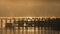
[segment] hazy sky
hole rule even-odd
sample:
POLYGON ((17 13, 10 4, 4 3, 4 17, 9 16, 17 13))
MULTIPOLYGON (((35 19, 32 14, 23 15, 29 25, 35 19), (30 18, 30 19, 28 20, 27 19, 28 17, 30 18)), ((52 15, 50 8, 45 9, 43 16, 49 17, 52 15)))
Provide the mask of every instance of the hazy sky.
POLYGON ((0 17, 1 17, 5 16, 4 17, 8 16, 12 17, 10 16, 14 16, 18 17, 18 16, 20 17, 25 16, 23 17, 28 16, 32 16, 30 17, 37 16, 35 17, 44 16, 53 16, 60 17, 60 1, 58 0, 0 0, 0 17))

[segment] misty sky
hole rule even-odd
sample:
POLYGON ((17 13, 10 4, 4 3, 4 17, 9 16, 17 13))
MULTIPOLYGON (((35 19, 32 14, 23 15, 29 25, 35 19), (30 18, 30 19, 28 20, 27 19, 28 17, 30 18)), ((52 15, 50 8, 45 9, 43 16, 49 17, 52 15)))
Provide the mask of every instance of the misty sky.
POLYGON ((9 16, 9 17, 13 16, 20 17, 24 17, 27 16, 25 17, 29 16, 32 17, 37 16, 35 17, 44 16, 53 16, 60 17, 60 1, 58 0, 0 0, 0 17, 4 17, 9 16))

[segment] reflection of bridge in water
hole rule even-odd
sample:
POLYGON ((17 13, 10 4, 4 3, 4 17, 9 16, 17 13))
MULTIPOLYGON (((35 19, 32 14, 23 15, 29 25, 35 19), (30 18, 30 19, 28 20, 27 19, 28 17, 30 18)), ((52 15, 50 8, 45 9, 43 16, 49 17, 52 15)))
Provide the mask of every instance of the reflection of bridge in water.
POLYGON ((60 34, 60 18, 0 18, 0 34, 60 34))

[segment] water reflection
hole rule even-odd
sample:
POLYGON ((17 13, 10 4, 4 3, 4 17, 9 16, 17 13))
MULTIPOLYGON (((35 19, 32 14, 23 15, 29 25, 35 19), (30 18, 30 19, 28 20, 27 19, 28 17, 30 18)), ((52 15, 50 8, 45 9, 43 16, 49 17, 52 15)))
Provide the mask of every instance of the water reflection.
POLYGON ((53 19, 49 18, 30 18, 32 19, 28 18, 19 18, 15 19, 17 18, 11 19, 5 18, 7 19, 0 19, 0 34, 60 34, 60 18, 51 18, 53 19))

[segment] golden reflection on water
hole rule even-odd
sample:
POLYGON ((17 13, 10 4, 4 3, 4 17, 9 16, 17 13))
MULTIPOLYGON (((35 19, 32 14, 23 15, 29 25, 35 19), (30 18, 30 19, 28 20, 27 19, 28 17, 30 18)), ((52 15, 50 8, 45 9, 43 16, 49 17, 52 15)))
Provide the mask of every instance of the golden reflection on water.
MULTIPOLYGON (((5 29, 5 20, 3 20, 2 25, 2 30, 1 27, 1 23, 0 25, 0 33, 3 34, 50 34, 48 33, 53 34, 60 34, 60 31, 51 30, 51 27, 47 28, 49 27, 39 27, 39 30, 38 27, 20 27, 20 29, 18 29, 18 27, 13 28, 15 29, 5 29), (26 29, 27 28, 29 29, 26 29), (35 30, 34 31, 34 29, 35 29, 35 30)), ((8 19, 7 23, 11 22, 9 21, 8 19)), ((13 23, 13 19, 12 22, 10 23, 13 23)), ((24 25, 26 25, 25 23, 24 25)), ((0 21, 1 22, 1 19, 0 21)))
POLYGON ((17 27, 15 30, 13 30, 7 29, 6 31, 6 29, 0 30, 1 34, 3 31, 3 34, 39 34, 37 33, 42 34, 48 34, 48 33, 52 34, 50 33, 54 34, 55 32, 55 34, 60 33, 60 31, 49 30, 48 27, 40 27, 38 31, 38 27, 37 26, 35 31, 34 28, 35 27, 28 27, 27 31, 25 28, 27 27, 21 27, 20 31, 17 27), (23 29, 22 30, 22 28, 23 28, 23 29), (46 30, 45 31, 45 29, 46 29, 46 30))

